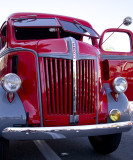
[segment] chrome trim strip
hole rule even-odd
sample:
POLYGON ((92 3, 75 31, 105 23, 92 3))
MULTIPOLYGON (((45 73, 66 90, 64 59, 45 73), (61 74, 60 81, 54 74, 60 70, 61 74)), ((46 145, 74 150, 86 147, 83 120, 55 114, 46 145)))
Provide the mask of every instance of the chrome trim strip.
POLYGON ((98 53, 96 57, 97 71, 97 111, 96 124, 98 124, 98 115, 99 111, 98 113, 99 109, 99 71, 100 67, 99 69, 99 63, 97 62, 99 62, 98 58, 101 54, 99 50, 97 48, 98 53))
POLYGON ((97 111, 96 124, 98 124, 98 115, 99 111, 98 113, 99 109, 99 68, 100 70, 99 65, 98 61, 99 63, 98 58, 98 57, 102 55, 101 54, 99 50, 97 48, 98 53, 96 57, 97 71, 97 111))
POLYGON ((101 59, 105 59, 114 60, 133 60, 133 56, 129 56, 121 55, 101 55, 101 59))
MULTIPOLYGON (((77 58, 77 60, 96 60, 96 56, 90 56, 89 54, 89 57, 85 55, 79 55, 77 58)), ((82 54, 83 54, 83 53, 82 52, 82 54)))
POLYGON ((76 42, 75 41, 72 37, 71 39, 72 43, 72 47, 73 59, 73 116, 75 116, 77 112, 77 83, 76 72, 77 74, 76 67, 76 59, 77 55, 76 57, 77 53, 76 42))
POLYGON ((2 135, 5 139, 12 140, 25 140, 50 139, 61 139, 75 137, 94 136, 105 135, 109 134, 113 134, 127 131, 131 129, 132 127, 133 122, 129 121, 125 121, 127 122, 122 122, 103 124, 91 125, 73 126, 54 127, 10 127, 6 128, 2 131, 2 135))
POLYGON ((96 65, 97 69, 97 113, 96 120, 96 124, 98 124, 98 118, 99 104, 99 65, 98 61, 99 63, 98 58, 99 55, 97 55, 96 62, 97 67, 96 65))
POLYGON ((42 109, 42 104, 41 91, 41 87, 40 72, 39 61, 37 52, 33 51, 35 50, 30 49, 26 49, 21 47, 16 47, 18 48, 8 48, 1 52, 0 53, 0 58, 4 56, 9 53, 13 52, 22 51, 28 51, 33 53, 36 57, 37 65, 37 69, 38 83, 39 98, 40 110, 40 115, 41 123, 41 127, 43 127, 43 116, 42 112, 43 114, 42 109))
POLYGON ((67 59, 71 59, 72 61, 73 58, 70 52, 69 52, 65 54, 64 53, 62 54, 50 53, 46 53, 42 54, 44 53, 38 54, 39 57, 43 57, 56 58, 67 59))
POLYGON ((76 75, 77 71, 76 70, 76 59, 73 59, 73 114, 75 115, 77 111, 77 82, 76 79, 77 81, 76 75))
MULTIPOLYGON (((72 54, 69 52, 65 54, 48 53, 46 53, 42 54, 44 53, 38 54, 39 57, 44 57, 57 58, 65 59, 69 59, 73 60, 72 54)), ((94 56, 89 56, 89 57, 85 55, 80 55, 76 57, 76 61, 77 60, 92 59, 90 60, 94 59, 95 61, 96 57, 94 56)))
POLYGON ((77 85, 76 72, 77 74, 76 69, 77 53, 78 55, 76 40, 74 38, 70 37, 66 39, 68 40, 68 42, 69 52, 71 53, 73 66, 73 76, 72 74, 73 80, 73 113, 74 114, 70 115, 70 124, 73 125, 78 123, 79 119, 79 115, 77 115, 77 87, 76 83, 77 85))

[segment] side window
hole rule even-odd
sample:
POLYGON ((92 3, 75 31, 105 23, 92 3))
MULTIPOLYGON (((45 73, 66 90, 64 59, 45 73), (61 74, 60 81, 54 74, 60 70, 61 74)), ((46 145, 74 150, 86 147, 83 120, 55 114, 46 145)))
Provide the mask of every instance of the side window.
POLYGON ((45 27, 47 28, 28 27, 30 28, 20 27, 15 27, 15 36, 17 40, 28 40, 43 39, 47 39, 58 38, 57 33, 57 29, 53 27, 54 28, 45 27))
POLYGON ((104 51, 120 52, 130 52, 131 50, 130 42, 130 38, 128 34, 123 32, 113 32, 115 33, 111 32, 106 32, 103 39, 102 48, 104 51))
POLYGON ((83 36, 83 42, 85 42, 91 45, 92 45, 92 41, 91 37, 83 36))
POLYGON ((2 28, 1 33, 1 35, 0 39, 1 37, 0 42, 0 48, 2 49, 5 45, 7 41, 7 26, 6 25, 2 28))

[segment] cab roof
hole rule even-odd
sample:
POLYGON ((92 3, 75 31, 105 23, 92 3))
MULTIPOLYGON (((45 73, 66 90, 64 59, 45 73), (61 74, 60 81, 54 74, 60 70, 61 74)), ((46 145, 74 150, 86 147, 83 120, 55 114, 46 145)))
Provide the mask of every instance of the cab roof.
POLYGON ((77 18, 64 16, 60 15, 51 14, 39 13, 32 13, 24 12, 26 13, 20 12, 22 13, 15 13, 11 14, 8 18, 8 20, 21 18, 25 18, 29 16, 29 17, 32 16, 36 16, 36 18, 55 18, 71 22, 75 22, 73 21, 75 20, 81 24, 89 27, 92 28, 91 24, 86 21, 82 20, 77 18))

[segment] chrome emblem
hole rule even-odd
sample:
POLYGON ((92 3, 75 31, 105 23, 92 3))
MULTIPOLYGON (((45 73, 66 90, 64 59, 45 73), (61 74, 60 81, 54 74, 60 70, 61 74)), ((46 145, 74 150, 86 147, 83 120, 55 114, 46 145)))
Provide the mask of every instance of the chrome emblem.
POLYGON ((73 59, 76 59, 76 46, 74 42, 72 42, 72 46, 73 54, 73 59))

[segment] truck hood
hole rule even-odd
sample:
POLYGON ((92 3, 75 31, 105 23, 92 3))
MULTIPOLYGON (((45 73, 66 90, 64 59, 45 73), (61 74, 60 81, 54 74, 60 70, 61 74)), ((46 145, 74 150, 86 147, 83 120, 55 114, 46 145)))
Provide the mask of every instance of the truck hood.
POLYGON ((68 52, 68 47, 67 40, 65 39, 50 39, 48 40, 40 40, 38 43, 38 47, 37 45, 38 49, 38 54, 46 54, 50 53, 57 54, 67 54, 68 52))
MULTIPOLYGON (((62 55, 62 54, 67 56, 67 54, 72 54, 72 51, 71 51, 73 47, 72 48, 73 44, 73 40, 72 42, 71 38, 64 38, 60 39, 54 39, 44 40, 40 40, 37 45, 38 54, 49 54, 49 55, 51 54, 56 56, 57 55, 62 55)), ((79 55, 90 56, 96 56, 98 54, 98 50, 95 47, 84 42, 78 41, 74 39, 75 45, 75 47, 79 55)))

